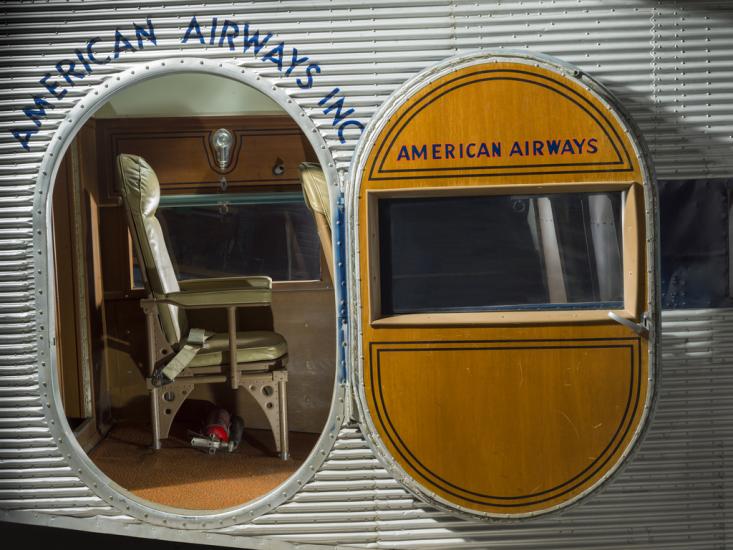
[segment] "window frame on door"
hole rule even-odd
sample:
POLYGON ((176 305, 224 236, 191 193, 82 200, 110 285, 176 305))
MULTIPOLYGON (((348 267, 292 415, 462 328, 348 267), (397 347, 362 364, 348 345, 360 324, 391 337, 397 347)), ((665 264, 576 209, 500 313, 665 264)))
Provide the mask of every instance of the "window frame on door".
POLYGON ((489 186, 419 187, 367 191, 367 254, 369 266, 368 294, 370 323, 373 327, 541 324, 608 321, 609 310, 624 319, 639 320, 642 312, 643 266, 645 262, 640 253, 644 229, 643 214, 643 185, 639 182, 632 181, 616 183, 603 183, 501 184, 489 186), (623 309, 556 309, 526 310, 506 308, 499 310, 406 313, 389 315, 383 313, 381 305, 381 288, 379 210, 379 199, 477 196, 496 195, 526 195, 576 193, 597 193, 624 191, 621 217, 622 229, 623 309))

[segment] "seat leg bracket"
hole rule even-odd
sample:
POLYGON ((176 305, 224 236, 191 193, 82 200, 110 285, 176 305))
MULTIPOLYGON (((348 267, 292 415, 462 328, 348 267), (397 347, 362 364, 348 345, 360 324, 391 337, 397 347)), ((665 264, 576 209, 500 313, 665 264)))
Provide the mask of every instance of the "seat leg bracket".
POLYGON ((287 416, 287 397, 286 392, 287 370, 276 370, 264 375, 254 375, 242 374, 239 380, 240 386, 245 388, 253 397, 264 413, 270 425, 275 441, 276 450, 282 460, 289 459, 289 450, 287 416))
POLYGON ((194 388, 194 383, 174 382, 159 388, 151 388, 152 398, 153 446, 155 450, 161 449, 161 440, 168 437, 174 418, 185 400, 189 397, 194 388))

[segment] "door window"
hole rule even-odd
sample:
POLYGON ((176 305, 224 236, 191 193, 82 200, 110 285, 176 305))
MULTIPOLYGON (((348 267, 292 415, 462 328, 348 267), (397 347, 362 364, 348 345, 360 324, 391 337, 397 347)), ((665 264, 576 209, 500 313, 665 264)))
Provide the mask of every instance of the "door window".
POLYGON ((623 306, 622 245, 622 191, 598 193, 559 193, 539 195, 503 195, 382 198, 378 200, 381 295, 381 312, 383 316, 427 312, 559 309, 617 309, 623 306))

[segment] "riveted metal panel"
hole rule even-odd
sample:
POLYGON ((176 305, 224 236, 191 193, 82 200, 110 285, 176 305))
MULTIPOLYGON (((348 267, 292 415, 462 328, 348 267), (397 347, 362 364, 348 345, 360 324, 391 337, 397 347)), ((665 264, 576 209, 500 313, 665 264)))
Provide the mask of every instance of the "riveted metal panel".
POLYGON ((38 244, 34 244, 34 204, 42 161, 69 111, 118 75, 150 62, 195 57, 256 73, 274 92, 290 99, 317 132, 343 184, 360 131, 352 125, 340 140, 333 116, 318 103, 337 86, 355 120, 365 123, 392 92, 417 72, 452 55, 480 49, 522 49, 552 55, 579 67, 607 86, 633 116, 651 150, 658 177, 733 176, 733 6, 730 2, 703 0, 497 0, 493 1, 379 0, 367 3, 350 0, 217 2, 125 0, 115 2, 50 0, 41 2, 5 2, 0 10, 0 391, 0 518, 143 536, 247 547, 279 547, 290 543, 376 547, 657 548, 723 548, 730 546, 733 443, 733 312, 729 310, 666 312, 663 316, 663 343, 657 412, 638 453, 613 483, 575 508, 555 517, 508 524, 459 519, 418 501, 387 473, 353 423, 333 430, 333 443, 325 441, 319 468, 303 476, 304 486, 271 510, 237 518, 225 526, 155 526, 125 510, 124 503, 102 498, 72 466, 68 444, 58 441, 48 401, 54 397, 45 375, 52 358, 40 355, 49 332, 38 319, 44 285, 37 268, 38 244), (115 30, 148 19, 154 22, 158 45, 123 55, 76 82, 63 99, 54 100, 39 128, 22 112, 43 89, 37 81, 94 36, 104 37, 107 52, 115 30), (208 29, 213 17, 245 22, 317 61, 323 70, 306 91, 259 55, 180 41, 193 15, 208 29), (23 150, 10 132, 15 128, 35 129, 29 152, 23 150))

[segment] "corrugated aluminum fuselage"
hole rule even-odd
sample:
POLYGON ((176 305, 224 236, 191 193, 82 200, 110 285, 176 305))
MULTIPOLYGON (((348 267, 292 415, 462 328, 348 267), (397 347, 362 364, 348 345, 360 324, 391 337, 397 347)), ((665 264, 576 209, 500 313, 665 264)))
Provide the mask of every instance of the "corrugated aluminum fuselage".
MULTIPOLYGON (((231 546, 276 548, 299 544, 387 547, 450 546, 541 548, 723 548, 730 546, 733 443, 733 380, 730 369, 733 313, 726 309, 666 311, 662 317, 662 352, 656 411, 644 441, 614 482, 567 511, 517 523, 489 522, 455 516, 420 502, 391 477, 374 454, 351 405, 350 346, 339 357, 332 410, 322 437, 304 467, 279 490, 242 508, 204 515, 156 509, 111 487, 77 446, 66 425, 52 377, 53 305, 49 266, 49 193, 58 162, 75 131, 113 92, 152 76, 178 71, 201 71, 226 76, 262 90, 283 106, 302 125, 334 185, 344 190, 355 145, 376 109, 409 77, 450 56, 475 50, 518 49, 554 56, 581 69, 608 87, 635 120, 650 150, 657 178, 733 177, 733 6, 727 1, 586 1, 544 0, 480 2, 325 2, 265 1, 233 3, 139 2, 11 2, 3 5, 0 169, 0 516, 3 520, 231 546)), ((340 341, 348 343, 347 288, 338 285, 340 341)), ((344 263, 342 244, 336 260, 344 263)))

